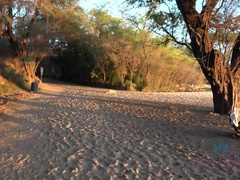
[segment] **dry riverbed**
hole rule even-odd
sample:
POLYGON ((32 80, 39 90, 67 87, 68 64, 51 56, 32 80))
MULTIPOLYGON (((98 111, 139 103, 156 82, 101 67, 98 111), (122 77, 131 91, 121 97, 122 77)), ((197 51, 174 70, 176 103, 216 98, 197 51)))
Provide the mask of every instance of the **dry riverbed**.
POLYGON ((212 92, 150 93, 120 91, 69 85, 51 84, 45 84, 45 88, 36 94, 30 95, 30 98, 12 99, 0 115, 0 179, 105 179, 192 179, 212 178, 217 179, 240 179, 240 153, 238 149, 240 141, 230 137, 234 132, 229 123, 228 117, 212 113, 212 92))

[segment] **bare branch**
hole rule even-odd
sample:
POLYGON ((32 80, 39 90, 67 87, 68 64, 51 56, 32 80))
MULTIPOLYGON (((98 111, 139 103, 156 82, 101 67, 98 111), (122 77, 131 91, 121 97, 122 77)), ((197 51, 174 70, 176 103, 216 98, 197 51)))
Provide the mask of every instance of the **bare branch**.
POLYGON ((225 0, 222 0, 220 6, 215 10, 217 11, 215 11, 213 16, 215 16, 222 8, 224 4, 225 0))
POLYGON ((215 7, 219 1, 220 0, 207 0, 205 6, 204 5, 201 13, 201 14, 210 15, 211 15, 215 7))
MULTIPOLYGON (((161 27, 164 31, 165 33, 171 37, 173 41, 180 45, 186 46, 188 49, 192 51, 192 49, 190 45, 188 44, 190 43, 178 41, 174 35, 170 33, 167 29, 162 26, 161 27)), ((159 33, 153 30, 154 33, 159 34, 159 33)))

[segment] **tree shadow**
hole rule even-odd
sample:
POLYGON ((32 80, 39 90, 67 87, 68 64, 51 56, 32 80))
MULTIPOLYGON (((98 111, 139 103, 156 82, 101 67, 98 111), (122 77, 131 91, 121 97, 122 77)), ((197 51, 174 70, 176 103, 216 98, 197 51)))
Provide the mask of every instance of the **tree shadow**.
POLYGON ((17 73, 15 69, 4 64, 0 64, 1 74, 1 76, 8 80, 10 82, 16 85, 23 90, 29 90, 29 89, 25 81, 24 80, 24 76, 21 74, 17 73))

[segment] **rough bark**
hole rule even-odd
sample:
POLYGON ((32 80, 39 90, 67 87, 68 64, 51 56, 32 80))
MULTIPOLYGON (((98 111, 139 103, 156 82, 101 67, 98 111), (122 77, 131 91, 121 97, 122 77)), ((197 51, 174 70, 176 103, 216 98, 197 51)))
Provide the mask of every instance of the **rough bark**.
POLYGON ((196 6, 196 0, 176 0, 178 7, 182 14, 188 30, 190 36, 192 49, 194 55, 201 67, 203 73, 211 86, 212 91, 213 95, 214 111, 221 114, 228 114, 232 107, 236 106, 237 97, 236 95, 237 89, 236 84, 238 77, 237 75, 239 70, 240 64, 240 54, 239 50, 240 44, 240 34, 233 50, 232 61, 231 67, 224 65, 222 53, 214 49, 211 41, 208 35, 209 25, 214 8, 218 2, 218 0, 206 1, 206 4, 203 8, 202 12, 198 13, 195 8, 196 6))
POLYGON ((228 114, 232 107, 234 106, 235 102, 235 92, 236 90, 232 74, 229 68, 229 67, 224 66, 222 53, 218 51, 213 51, 211 55, 210 60, 213 61, 213 67, 211 67, 212 71, 212 75, 208 76, 208 80, 210 84, 212 89, 213 97, 214 111, 218 113, 224 114, 228 114))

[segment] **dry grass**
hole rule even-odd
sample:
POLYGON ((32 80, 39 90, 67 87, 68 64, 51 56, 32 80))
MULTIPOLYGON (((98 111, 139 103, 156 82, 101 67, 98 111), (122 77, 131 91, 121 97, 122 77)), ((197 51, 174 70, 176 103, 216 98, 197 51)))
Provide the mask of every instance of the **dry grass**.
POLYGON ((175 55, 173 49, 173 54, 170 54, 171 51, 167 48, 161 48, 155 56, 151 60, 149 64, 148 63, 149 72, 146 77, 147 85, 144 89, 144 91, 178 91, 179 85, 183 86, 187 86, 191 84, 196 86, 200 86, 206 83, 205 78, 200 70, 200 68, 196 62, 192 59, 187 56, 182 54, 179 52, 175 52, 175 55))
POLYGON ((26 90, 29 89, 29 85, 24 81, 24 77, 13 68, 12 67, 1 64, 0 67, 0 93, 4 93, 8 92, 13 93, 18 92, 22 90, 26 90))

